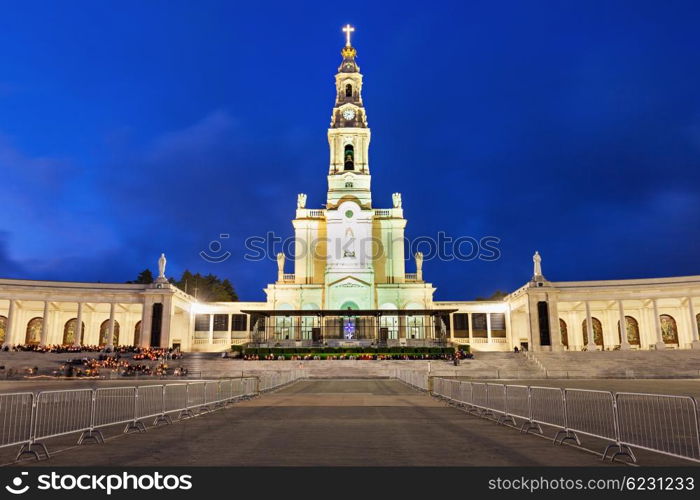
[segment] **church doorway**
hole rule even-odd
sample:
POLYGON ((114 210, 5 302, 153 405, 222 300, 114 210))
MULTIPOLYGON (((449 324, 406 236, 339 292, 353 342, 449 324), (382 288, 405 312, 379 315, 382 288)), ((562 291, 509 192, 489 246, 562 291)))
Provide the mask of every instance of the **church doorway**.
MULTIPOLYGON (((357 339, 358 329, 357 321, 358 321, 357 317, 353 315, 349 315, 342 318, 342 330, 341 335, 344 340, 353 340, 357 339)), ((358 310, 359 308, 355 302, 351 301, 347 301, 342 305, 341 310, 358 310)))

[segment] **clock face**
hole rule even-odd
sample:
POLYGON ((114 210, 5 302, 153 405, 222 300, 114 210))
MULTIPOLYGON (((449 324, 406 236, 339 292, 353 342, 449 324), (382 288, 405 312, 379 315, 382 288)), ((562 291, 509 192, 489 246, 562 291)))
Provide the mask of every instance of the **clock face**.
POLYGON ((355 117, 355 113, 354 110, 350 109, 347 109, 343 111, 343 118, 347 120, 351 120, 355 117))

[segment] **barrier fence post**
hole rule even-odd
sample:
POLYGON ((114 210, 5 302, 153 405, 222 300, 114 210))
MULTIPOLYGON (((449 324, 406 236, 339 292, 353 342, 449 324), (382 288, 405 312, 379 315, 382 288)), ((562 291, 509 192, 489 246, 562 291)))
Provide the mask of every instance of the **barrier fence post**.
POLYGON ((93 388, 92 395, 91 411, 90 422, 90 430, 82 432, 78 440, 77 444, 80 445, 84 443, 86 439, 92 439, 99 444, 104 442, 104 438, 101 431, 95 429, 96 423, 95 419, 96 417, 97 391, 93 388))
POLYGON ((133 420, 127 424, 123 432, 128 433, 132 431, 142 432, 146 432, 145 425, 138 420, 138 403, 139 393, 138 386, 135 386, 133 393, 133 420))
POLYGON ((165 398, 166 388, 166 384, 161 385, 161 412, 155 419, 153 423, 154 426, 158 426, 161 423, 168 424, 172 424, 172 420, 166 412, 166 402, 165 398))

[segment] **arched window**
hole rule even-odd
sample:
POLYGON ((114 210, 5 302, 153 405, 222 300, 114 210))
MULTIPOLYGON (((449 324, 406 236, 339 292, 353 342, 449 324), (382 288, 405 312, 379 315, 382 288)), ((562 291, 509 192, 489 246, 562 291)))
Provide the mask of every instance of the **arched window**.
MULTIPOLYGON (((639 346, 640 344, 639 326, 637 320, 633 317, 629 316, 625 316, 626 322, 626 330, 628 342, 630 344, 639 346)), ((621 344, 620 327, 620 323, 619 319, 617 323, 618 333, 618 339, 621 344)))
POLYGON ((678 344, 678 336, 677 325, 675 319, 671 316, 667 314, 661 314, 659 318, 663 340, 665 344, 678 344))
POLYGON ((39 317, 35 317, 28 322, 26 330, 25 344, 32 345, 39 344, 41 339, 41 333, 43 322, 43 318, 39 317))
POLYGON ((135 326, 134 329, 134 345, 140 345, 141 337, 141 321, 138 321, 135 326))
MULTIPOLYGON (((64 326, 63 341, 63 345, 71 345, 75 343, 76 335, 77 318, 74 318, 67 321, 64 326)), ((82 321, 81 330, 84 339, 85 333, 85 323, 82 321)))
POLYGON ((567 347, 569 346, 568 339, 568 330, 566 322, 562 319, 560 317, 559 321, 560 329, 561 341, 562 345, 566 346, 567 347))
MULTIPOLYGON (((599 346, 604 347, 603 336, 602 324, 598 318, 592 317, 592 321, 593 339, 595 344, 599 346)), ((584 345, 588 345, 588 337, 587 320, 584 320, 582 324, 583 332, 584 345)))
MULTIPOLYGON (((109 319, 103 322, 100 327, 100 336, 99 345, 103 346, 108 344, 109 332, 109 319)), ((113 340, 112 345, 118 345, 119 333, 119 324, 115 319, 114 323, 114 327, 113 340)))
POLYGON ((4 316, 0 316, 0 342, 4 342, 6 333, 7 322, 7 318, 4 316))
POLYGON ((344 170, 354 170, 354 148, 352 144, 347 144, 344 149, 344 170))
POLYGON ((352 85, 351 84, 347 84, 345 88, 345 96, 348 97, 352 97, 353 93, 352 85))

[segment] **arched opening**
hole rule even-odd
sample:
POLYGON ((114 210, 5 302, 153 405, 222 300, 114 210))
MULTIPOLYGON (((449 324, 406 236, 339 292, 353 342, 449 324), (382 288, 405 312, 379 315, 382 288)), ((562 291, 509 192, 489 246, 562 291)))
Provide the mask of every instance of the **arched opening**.
MULTIPOLYGON (((348 313, 348 315, 342 318, 342 338, 349 340, 357 338, 358 328, 357 317, 348 313)), ((358 310, 359 308, 354 301, 345 301, 341 307, 341 310, 347 311, 358 310)))
POLYGON ((678 344, 678 336, 677 325, 675 319, 671 316, 667 314, 663 314, 659 316, 661 329, 662 337, 665 344, 678 344))
MULTIPOLYGON (((320 338, 320 328, 317 324, 319 318, 315 315, 311 315, 307 316, 302 316, 301 323, 301 336, 302 340, 314 340, 314 330, 317 330, 316 338, 320 338)), ((319 306, 314 303, 307 303, 302 306, 302 310, 315 311, 319 310, 319 306)))
POLYGON ((352 97, 353 93, 353 89, 351 84, 346 84, 345 89, 345 96, 348 97, 352 97))
POLYGON ((344 170, 354 170, 354 146, 351 144, 346 144, 344 150, 344 170))
POLYGON ((25 340, 25 344, 30 345, 36 345, 40 343, 41 337, 41 332, 43 324, 43 318, 39 317, 35 317, 28 322, 26 330, 25 340))
MULTIPOLYGON (((67 321, 64 326, 63 339, 63 345, 71 345, 75 343, 76 337, 77 318, 74 318, 67 321)), ((81 332, 84 339, 85 333, 85 323, 81 321, 81 332)))
POLYGON ((134 329, 134 334, 133 339, 134 337, 134 342, 133 342, 136 346, 140 345, 141 339, 141 321, 138 321, 135 326, 134 329))
MULTIPOLYGON (((276 339, 281 340, 287 340, 294 339, 293 331, 294 317, 290 316, 276 316, 275 318, 276 326, 274 334, 276 339)), ((293 309, 292 305, 284 303, 279 306, 278 309, 283 310, 291 310, 293 309)))
MULTIPOLYGON (((423 316, 415 316, 411 315, 406 317, 406 339, 425 339, 425 322, 423 316)), ((410 303, 406 305, 405 309, 410 310, 415 310, 422 309, 422 305, 418 303, 410 303)))
MULTIPOLYGON (((633 345, 640 346, 640 341, 639 326, 637 320, 633 317, 629 316, 625 316, 626 324, 626 332, 629 345, 633 345)), ((620 344, 622 343, 621 339, 620 330, 620 322, 618 319, 617 323, 618 337, 620 344)))
POLYGON ((696 316, 696 321, 698 328, 699 332, 700 330, 700 314, 699 312, 696 316))
MULTIPOLYGON (((604 347, 603 337, 603 333, 602 324, 598 318, 592 317, 592 322, 593 338, 594 342, 597 346, 604 347)), ((587 320, 584 320, 582 324, 583 332, 584 346, 588 344, 588 337, 587 320)))
MULTIPOLYGON (((99 345, 104 346, 109 344, 108 340, 109 338, 109 320, 106 320, 101 323, 100 330, 99 345)), ((115 319, 114 323, 114 327, 113 340, 112 345, 117 346, 119 337, 119 323, 115 319)))
POLYGON ((559 322, 560 330, 561 342, 563 346, 568 347, 569 347, 568 338, 568 330, 566 322, 562 319, 560 317, 559 322))
POLYGON ((4 343, 5 339, 7 324, 7 317, 3 316, 0 315, 0 342, 4 343))
MULTIPOLYGON (((389 339, 394 340, 398 339, 399 322, 397 315, 391 315, 384 313, 380 317, 380 340, 384 341, 389 339)), ((386 303, 381 305, 380 309, 385 310, 397 310, 398 308, 394 303, 386 303)))

